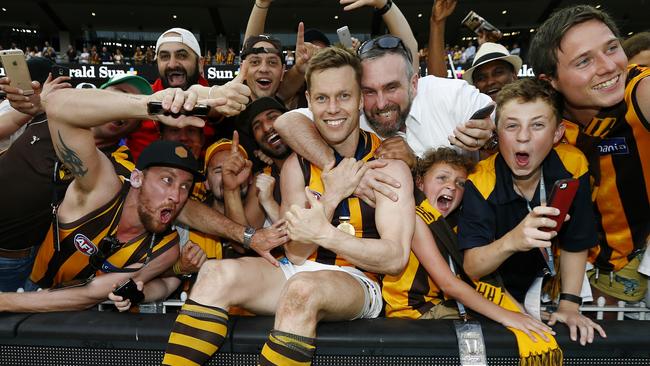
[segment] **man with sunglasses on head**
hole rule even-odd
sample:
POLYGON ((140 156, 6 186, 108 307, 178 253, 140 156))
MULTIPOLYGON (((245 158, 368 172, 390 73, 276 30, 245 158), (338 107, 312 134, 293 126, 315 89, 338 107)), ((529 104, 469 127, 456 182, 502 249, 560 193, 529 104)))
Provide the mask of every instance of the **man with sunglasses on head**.
MULTIPOLYGON (((473 113, 491 103, 491 99, 463 81, 446 79, 430 76, 419 79, 415 71, 418 64, 417 44, 406 20, 395 4, 390 1, 378 0, 371 2, 382 16, 392 35, 386 35, 366 41, 358 50, 363 69, 362 79, 363 111, 361 118, 361 128, 375 133, 385 139, 375 153, 376 157, 401 159, 413 167, 417 157, 431 147, 452 145, 466 151, 477 151, 490 139, 495 125, 490 117, 482 119, 469 119, 473 113)), ((320 167, 335 159, 333 153, 319 137, 313 125, 309 120, 311 115, 303 109, 287 113, 277 119, 275 127, 290 147, 320 167)), ((374 201, 374 190, 393 198, 398 199, 388 187, 376 181, 364 178, 364 182, 355 193, 366 201, 374 201)), ((369 2, 368 1, 348 1, 347 10, 369 2)), ((377 177, 390 184, 394 183, 387 177, 377 177)))
MULTIPOLYGON (((34 290, 38 287, 50 289, 37 292, 0 294, 0 311, 26 312, 65 311, 85 309, 104 300, 115 283, 121 283, 130 278, 146 282, 161 274, 175 262, 179 254, 177 233, 170 226, 184 206, 195 182, 203 179, 198 162, 187 147, 177 142, 157 141, 145 148, 128 180, 118 175, 109 159, 96 147, 92 130, 108 121, 116 121, 147 116, 163 123, 178 127, 189 125, 200 127, 205 123, 198 117, 149 115, 148 102, 161 100, 164 109, 170 111, 191 110, 197 101, 196 95, 176 89, 162 91, 150 96, 129 94, 103 90, 64 89, 48 95, 42 102, 48 115, 50 132, 57 156, 66 166, 74 178, 57 210, 57 219, 53 221, 43 244, 38 253, 27 290, 34 290)), ((208 103, 222 105, 226 103, 224 99, 208 103)))

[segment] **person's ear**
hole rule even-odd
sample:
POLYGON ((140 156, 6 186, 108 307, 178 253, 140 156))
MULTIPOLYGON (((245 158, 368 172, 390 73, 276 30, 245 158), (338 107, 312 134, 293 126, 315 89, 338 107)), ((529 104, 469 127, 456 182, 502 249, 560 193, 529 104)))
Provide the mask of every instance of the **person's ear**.
POLYGON ((553 88, 557 91, 558 89, 557 83, 557 79, 546 74, 541 74, 537 77, 541 80, 543 80, 549 82, 553 88))
POLYGON ((423 179, 424 178, 420 175, 417 175, 415 179, 415 183, 418 189, 422 191, 424 190, 423 179))
POLYGON ((136 169, 135 169, 131 172, 130 179, 130 183, 132 187, 136 188, 140 188, 142 184, 143 174, 140 170, 136 169))
POLYGON ((553 142, 555 144, 557 144, 561 139, 564 135, 565 131, 565 125, 562 121, 558 121, 558 124, 554 133, 553 142))

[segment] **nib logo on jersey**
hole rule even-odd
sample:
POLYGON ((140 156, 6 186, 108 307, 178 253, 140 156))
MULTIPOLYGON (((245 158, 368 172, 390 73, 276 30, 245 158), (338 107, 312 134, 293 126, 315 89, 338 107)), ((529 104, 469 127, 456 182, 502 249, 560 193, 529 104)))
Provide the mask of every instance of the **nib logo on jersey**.
POLYGON ((74 243, 77 250, 87 256, 91 256, 98 252, 98 247, 89 239, 84 235, 79 233, 74 236, 74 243))

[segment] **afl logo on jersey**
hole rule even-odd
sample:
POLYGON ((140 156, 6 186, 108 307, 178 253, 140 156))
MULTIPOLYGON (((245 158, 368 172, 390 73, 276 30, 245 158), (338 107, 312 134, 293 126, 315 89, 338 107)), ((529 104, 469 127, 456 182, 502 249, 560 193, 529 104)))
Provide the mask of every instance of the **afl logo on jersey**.
POLYGON ((85 255, 90 256, 98 252, 98 248, 92 241, 82 234, 76 234, 74 238, 74 243, 77 250, 85 255))

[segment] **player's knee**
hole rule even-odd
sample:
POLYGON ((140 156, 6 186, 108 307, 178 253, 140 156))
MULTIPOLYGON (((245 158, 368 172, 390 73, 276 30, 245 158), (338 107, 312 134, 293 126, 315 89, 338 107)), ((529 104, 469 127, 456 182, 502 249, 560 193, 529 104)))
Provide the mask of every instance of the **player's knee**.
POLYGON ((228 293, 227 291, 237 286, 238 273, 240 273, 241 266, 234 260, 209 260, 202 265, 198 275, 197 280, 194 286, 194 291, 207 291, 217 293, 228 293))
POLYGON ((303 272, 295 275, 288 280, 285 286, 284 296, 282 298, 282 302, 279 307, 279 311, 289 313, 293 316, 300 314, 306 317, 313 315, 318 312, 320 303, 319 298, 319 285, 316 279, 308 273, 303 272))

